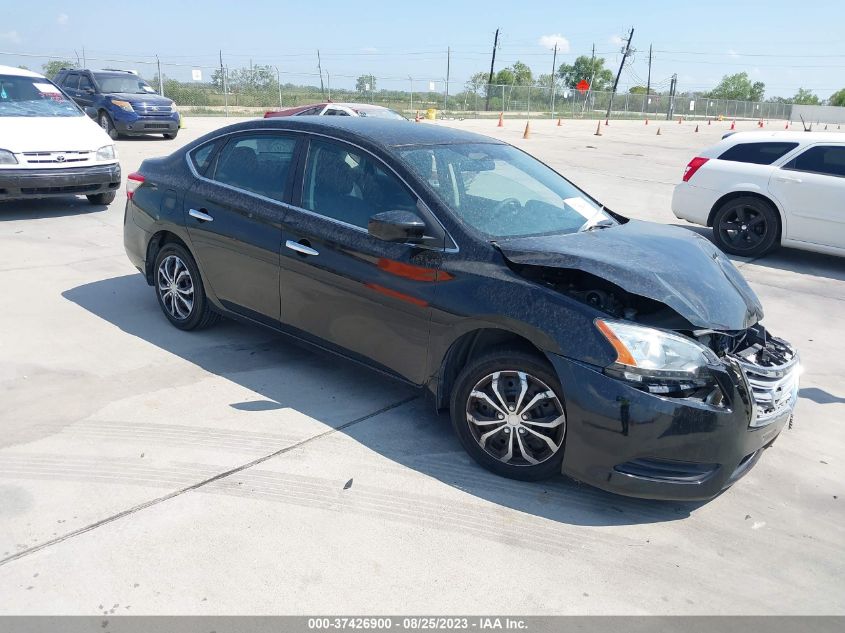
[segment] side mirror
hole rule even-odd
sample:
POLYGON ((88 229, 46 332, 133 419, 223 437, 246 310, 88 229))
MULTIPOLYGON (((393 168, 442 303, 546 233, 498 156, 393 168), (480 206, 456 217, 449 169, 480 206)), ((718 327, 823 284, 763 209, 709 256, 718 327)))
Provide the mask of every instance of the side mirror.
POLYGON ((93 107, 88 106, 84 108, 84 110, 85 114, 89 116, 91 118, 96 120, 98 115, 98 111, 97 109, 93 107))
POLYGON ((414 212, 399 210, 382 212, 369 218, 368 229, 369 234, 379 239, 390 242, 403 242, 418 243, 423 240, 425 231, 425 224, 414 212))
POLYGON ((84 88, 82 92, 88 95, 91 95, 95 93, 95 91, 94 89, 89 87, 90 88, 84 88))

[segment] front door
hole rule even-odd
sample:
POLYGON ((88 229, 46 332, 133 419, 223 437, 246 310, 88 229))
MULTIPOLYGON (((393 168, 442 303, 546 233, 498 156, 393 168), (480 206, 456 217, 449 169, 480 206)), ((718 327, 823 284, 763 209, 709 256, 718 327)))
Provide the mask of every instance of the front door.
MULTIPOLYGON (((248 132, 232 136, 203 169, 202 173, 185 197, 185 220, 194 251, 211 290, 226 308, 268 325, 278 325, 280 313, 279 282, 279 248, 281 237, 281 222, 285 212, 284 201, 290 189, 297 141, 293 135, 281 133, 248 132)), ((205 151, 215 150, 201 147, 192 152, 192 160, 205 151)))
POLYGON ((845 249, 845 144, 831 144, 812 145, 773 173, 769 185, 770 192, 781 204, 787 216, 785 236, 788 239, 845 249))
POLYGON ((312 140, 307 155, 301 193, 293 193, 300 207, 290 211, 283 222, 281 260, 282 322, 300 336, 370 361, 417 384, 425 381, 431 303, 438 280, 441 252, 407 244, 381 241, 367 233, 367 221, 373 214, 389 210, 407 210, 418 212, 417 199, 388 167, 364 151, 335 141, 312 140))

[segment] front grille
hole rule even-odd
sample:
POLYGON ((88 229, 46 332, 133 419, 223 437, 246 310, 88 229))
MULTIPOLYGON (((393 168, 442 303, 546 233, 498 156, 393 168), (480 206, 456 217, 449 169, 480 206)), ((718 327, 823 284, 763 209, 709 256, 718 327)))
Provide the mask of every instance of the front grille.
POLYGON ((98 185, 72 185, 70 186, 38 187, 22 187, 20 190, 22 194, 31 195, 35 195, 69 193, 79 193, 89 191, 98 185))
POLYGON ((76 164, 91 161, 92 151, 44 151, 40 152, 23 152, 27 164, 76 164))
POLYGON ((797 399, 800 369, 798 354, 789 344, 780 339, 769 337, 762 342, 758 342, 734 356, 745 374, 752 392, 756 406, 756 418, 749 424, 753 427, 762 427, 772 422, 776 417, 791 410, 797 399))
POLYGON ((155 117, 159 116, 164 117, 168 117, 172 114, 172 110, 170 106, 148 106, 141 104, 134 107, 137 114, 144 117, 155 117))
POLYGON ((144 129, 169 129, 169 125, 165 123, 164 124, 160 123, 145 123, 143 126, 144 129))

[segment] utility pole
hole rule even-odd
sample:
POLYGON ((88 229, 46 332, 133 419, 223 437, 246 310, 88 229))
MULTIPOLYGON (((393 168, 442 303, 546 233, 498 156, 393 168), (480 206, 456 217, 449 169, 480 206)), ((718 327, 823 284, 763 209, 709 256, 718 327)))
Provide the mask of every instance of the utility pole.
POLYGON ((627 57, 630 52, 630 46, 634 31, 633 26, 630 31, 619 69, 616 76, 610 97, 606 117, 606 121, 609 117, 612 109, 613 98, 616 92, 623 67, 627 57))
POLYGON ((280 76, 280 72, 278 66, 274 66, 277 73, 277 83, 279 102, 279 106, 281 110, 282 106, 282 90, 280 76))
POLYGON ((163 86, 163 81, 160 62, 158 55, 156 55, 157 67, 158 76, 159 90, 159 94, 164 97, 163 86))
POLYGON ((558 47, 557 41, 554 46, 553 61, 553 65, 551 77, 551 112, 552 118, 554 118, 555 106, 555 87, 556 58, 558 47))
POLYGON ((582 117, 586 109, 587 104, 591 96, 593 88, 592 88, 595 76, 595 44, 593 43, 592 45, 591 62, 590 66, 591 72, 588 89, 585 97, 582 109, 582 117))
POLYGON ((495 62, 495 57, 498 44, 499 29, 497 29, 495 33, 490 70, 488 81, 488 88, 486 94, 485 111, 489 111, 490 92, 493 79, 494 66, 495 62))
POLYGON ((652 66, 652 46, 650 43, 649 52, 648 69, 647 88, 646 95, 644 103, 644 110, 648 111, 648 104, 650 100, 650 82, 652 66))
POLYGON ((674 100, 676 91, 677 81, 677 74, 673 74, 671 79, 670 86, 669 105, 668 103, 667 115, 666 119, 671 120, 673 116, 674 112, 674 100))
POLYGON ((219 50, 220 73, 221 87, 223 91, 224 95, 225 115, 226 113, 227 118, 229 114, 226 75, 223 62, 222 53, 222 49, 219 50))
POLYGON ((450 47, 447 47, 447 69, 445 86, 444 107, 444 112, 447 108, 449 90, 450 72, 450 63, 451 51, 450 47))
POLYGON ((318 65, 318 70, 320 77, 320 82, 321 96, 324 96, 324 88, 323 81, 321 64, 320 53, 319 49, 317 49, 318 65))
POLYGON ((87 68, 87 64, 85 50, 84 45, 82 48, 82 61, 83 59, 82 66, 83 68, 87 68))

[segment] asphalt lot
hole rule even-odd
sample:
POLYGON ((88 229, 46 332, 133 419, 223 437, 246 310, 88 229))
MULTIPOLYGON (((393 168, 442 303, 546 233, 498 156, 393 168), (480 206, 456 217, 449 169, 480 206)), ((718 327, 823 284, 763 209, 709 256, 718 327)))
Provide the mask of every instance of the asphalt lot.
MULTIPOLYGON (((845 379, 845 260, 784 249, 762 259, 737 262, 764 304, 768 329, 798 345, 805 369, 795 423, 742 481, 717 499, 701 504, 642 501, 610 495, 562 478, 534 485, 501 479, 474 465, 453 436, 447 417, 406 387, 344 362, 303 349, 273 334, 230 322, 196 334, 177 331, 160 314, 154 295, 125 257, 122 244, 123 192, 108 208, 90 206, 84 199, 0 203, 0 614, 253 614, 488 613, 507 614, 845 614, 845 379)), ((525 121, 507 121, 501 130, 491 121, 445 122, 512 141, 557 168, 613 209, 641 219, 678 224, 669 207, 672 188, 696 149, 718 139, 730 123, 660 122, 612 122, 595 137, 595 122, 532 121, 531 139, 522 140, 525 121)), ((145 158, 160 155, 227 122, 224 118, 190 118, 175 142, 154 138, 117 141, 125 176, 145 158)))

